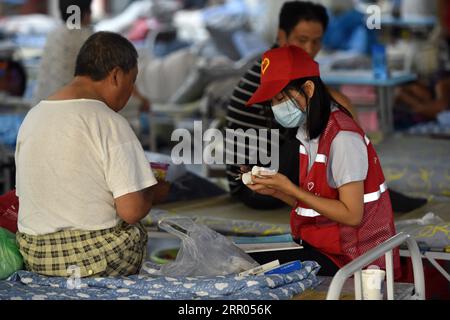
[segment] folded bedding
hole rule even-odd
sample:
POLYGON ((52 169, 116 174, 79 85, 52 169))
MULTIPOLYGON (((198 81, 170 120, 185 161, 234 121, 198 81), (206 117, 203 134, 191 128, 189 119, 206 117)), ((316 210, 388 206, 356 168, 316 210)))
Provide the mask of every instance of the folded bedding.
POLYGON ((109 278, 82 278, 78 283, 71 278, 46 277, 25 271, 19 271, 7 280, 0 282, 0 300, 289 300, 308 289, 316 287, 319 283, 316 275, 321 267, 315 262, 305 261, 303 269, 286 275, 255 276, 239 277, 235 275, 211 277, 181 277, 177 278, 163 277, 155 277, 146 271, 139 275, 127 277, 109 278))

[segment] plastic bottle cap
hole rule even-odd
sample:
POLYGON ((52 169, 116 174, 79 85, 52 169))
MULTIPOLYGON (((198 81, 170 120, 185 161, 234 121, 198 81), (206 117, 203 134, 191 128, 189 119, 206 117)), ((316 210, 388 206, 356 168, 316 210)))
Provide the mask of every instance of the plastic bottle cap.
POLYGON ((252 175, 255 176, 261 177, 273 175, 277 174, 277 171, 267 168, 260 167, 256 166, 254 166, 252 170, 252 175))
POLYGON ((242 182, 246 185, 250 185, 254 184, 252 180, 252 174, 249 172, 242 175, 242 182))

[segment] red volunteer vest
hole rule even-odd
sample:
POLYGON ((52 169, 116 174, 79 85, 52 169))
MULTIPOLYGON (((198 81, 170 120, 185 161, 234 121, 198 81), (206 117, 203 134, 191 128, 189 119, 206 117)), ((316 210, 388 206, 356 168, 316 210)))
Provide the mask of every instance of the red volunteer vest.
MULTIPOLYGON (((327 169, 330 150, 333 141, 337 134, 342 131, 356 132, 362 136, 366 142, 369 162, 368 175, 364 183, 364 214, 361 224, 357 227, 352 227, 337 223, 321 215, 299 201, 296 208, 291 211, 291 229, 294 238, 303 240, 320 251, 331 259, 337 266, 342 267, 361 255, 392 237, 396 234, 391 203, 379 159, 374 148, 360 127, 349 117, 341 111, 332 112, 327 126, 319 141, 317 157, 310 171, 308 173, 308 155, 302 144, 300 148, 300 187, 318 196, 331 199, 339 199, 338 190, 330 187, 327 181, 327 169)), ((394 266, 397 274, 400 266, 399 249, 394 252, 394 266)), ((385 258, 383 257, 371 264, 385 268, 385 258)))

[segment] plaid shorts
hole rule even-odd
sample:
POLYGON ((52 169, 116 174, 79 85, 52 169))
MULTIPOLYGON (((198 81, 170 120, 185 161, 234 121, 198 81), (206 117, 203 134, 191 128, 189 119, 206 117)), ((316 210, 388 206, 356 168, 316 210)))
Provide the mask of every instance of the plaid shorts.
POLYGON ((41 236, 32 236, 21 233, 17 233, 17 241, 27 270, 48 276, 67 277, 71 275, 74 267, 79 269, 82 277, 99 276, 97 277, 124 276, 138 273, 145 258, 148 236, 143 224, 130 225, 122 221, 114 228, 96 231, 77 231, 67 230, 41 236))

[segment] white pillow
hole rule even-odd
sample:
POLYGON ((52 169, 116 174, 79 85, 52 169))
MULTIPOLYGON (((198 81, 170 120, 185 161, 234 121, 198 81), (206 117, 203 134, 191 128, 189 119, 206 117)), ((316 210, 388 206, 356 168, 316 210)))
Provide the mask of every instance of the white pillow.
POLYGON ((163 58, 155 58, 147 56, 141 56, 139 62, 139 74, 136 84, 141 94, 154 103, 167 103, 173 95, 186 81, 195 64, 197 58, 191 49, 187 48, 175 52, 163 58))

